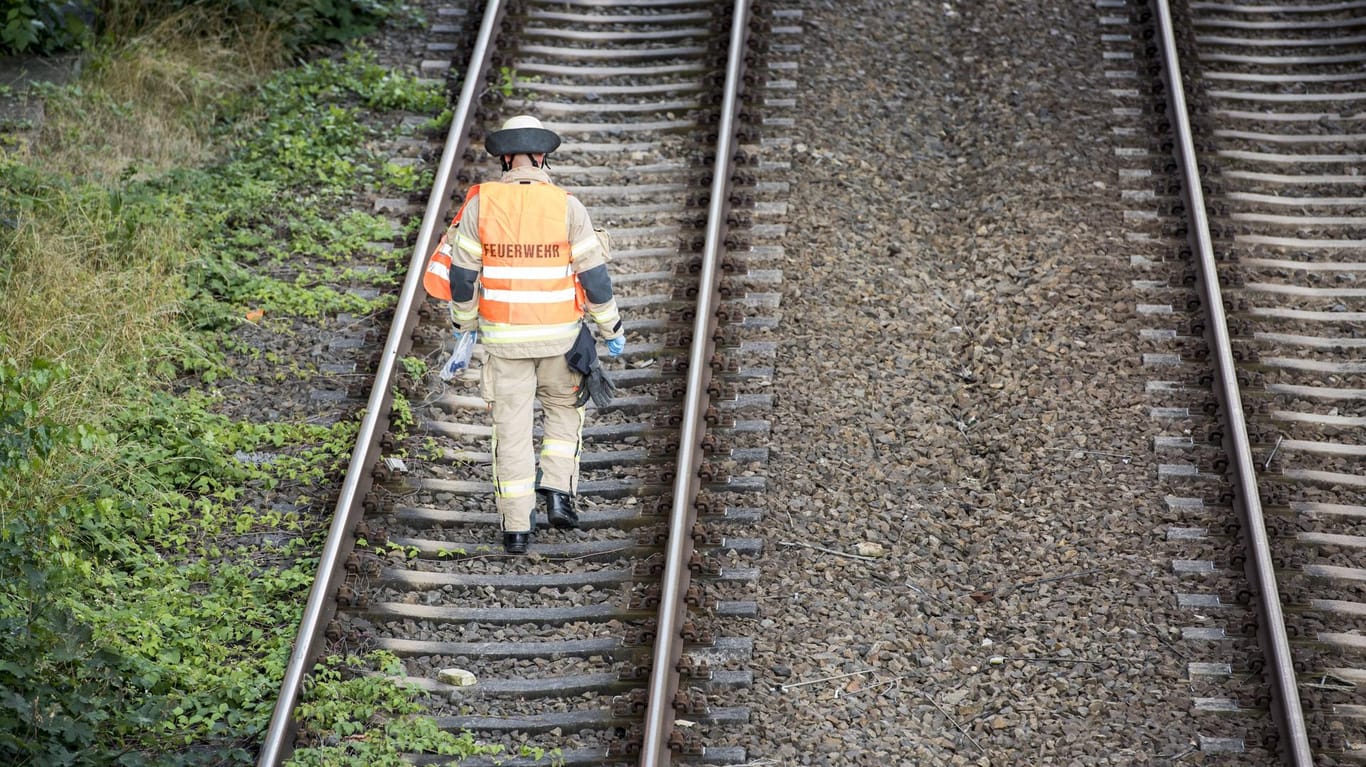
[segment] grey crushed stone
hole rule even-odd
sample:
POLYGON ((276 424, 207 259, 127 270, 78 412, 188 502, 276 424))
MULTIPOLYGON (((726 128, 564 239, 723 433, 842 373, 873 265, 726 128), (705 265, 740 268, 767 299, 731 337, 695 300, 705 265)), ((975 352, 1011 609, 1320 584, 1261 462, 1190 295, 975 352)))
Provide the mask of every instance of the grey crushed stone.
POLYGON ((756 763, 791 765, 1122 765, 1163 763, 1194 745, 1184 667, 1166 645, 1179 621, 1173 598, 1178 586, 1160 546, 1163 530, 1134 303, 1110 128, 1115 124, 1104 74, 1098 8, 1086 2, 1044 8, 1008 2, 903 4, 811 2, 780 3, 803 12, 798 87, 782 302, 767 523, 750 728, 740 739, 756 763), (879 542, 887 554, 872 561, 820 552, 815 546, 853 553, 860 542, 879 542))

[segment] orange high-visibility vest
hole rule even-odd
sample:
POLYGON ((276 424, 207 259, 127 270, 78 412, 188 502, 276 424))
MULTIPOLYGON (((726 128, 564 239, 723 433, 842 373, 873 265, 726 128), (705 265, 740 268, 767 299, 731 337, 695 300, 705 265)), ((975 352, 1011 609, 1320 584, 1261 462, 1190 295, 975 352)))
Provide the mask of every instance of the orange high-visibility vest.
MULTIPOLYGON (((449 271, 452 263, 451 254, 451 245, 447 239, 447 235, 443 233, 423 275, 423 284, 429 296, 448 301, 452 299, 449 278, 449 271)), ((470 201, 477 195, 479 187, 475 184, 467 193, 465 200, 452 221, 451 226, 457 225, 470 201)))
POLYGON ((479 185, 479 237, 482 248, 479 311, 482 322, 518 325, 553 325, 577 322, 581 318, 583 303, 571 263, 572 257, 567 225, 568 193, 554 185, 540 183, 528 184, 491 182, 479 185))
POLYGON ((444 233, 430 259, 423 276, 423 285, 429 295, 439 299, 448 301, 452 299, 449 278, 449 272, 451 265, 450 246, 444 233))

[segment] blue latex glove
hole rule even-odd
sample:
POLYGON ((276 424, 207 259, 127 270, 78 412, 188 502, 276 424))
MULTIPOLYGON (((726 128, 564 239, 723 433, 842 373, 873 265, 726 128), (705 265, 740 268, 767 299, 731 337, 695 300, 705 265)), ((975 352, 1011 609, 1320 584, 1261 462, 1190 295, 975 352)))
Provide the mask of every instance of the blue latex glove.
POLYGON ((606 341, 609 357, 614 358, 618 357, 623 353, 625 346, 625 340, 623 335, 606 341))

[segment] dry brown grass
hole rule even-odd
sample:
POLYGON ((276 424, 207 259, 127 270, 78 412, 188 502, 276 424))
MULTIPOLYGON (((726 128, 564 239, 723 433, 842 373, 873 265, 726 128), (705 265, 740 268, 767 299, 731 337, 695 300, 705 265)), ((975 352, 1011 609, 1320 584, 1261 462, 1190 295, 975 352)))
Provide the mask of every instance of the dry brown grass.
MULTIPOLYGON (((132 168, 135 173, 153 175, 171 167, 201 164, 214 156, 210 133, 216 99, 252 86, 280 62, 279 44, 271 31, 260 26, 181 11, 119 40, 120 44, 102 51, 89 61, 77 89, 51 99, 35 153, 56 172, 98 180, 112 181, 132 168)), ((121 10, 111 9, 111 25, 118 30, 121 10)))
POLYGON ((164 342, 183 289, 174 272, 190 247, 176 226, 176 215, 168 215, 162 223, 142 221, 135 236, 115 246, 105 236, 111 216, 107 202, 84 200, 63 194, 44 216, 20 213, 7 245, 12 245, 9 276, 0 287, 0 327, 4 328, 5 355, 16 359, 22 366, 39 357, 59 362, 74 372, 58 389, 59 408, 77 421, 99 420, 111 394, 126 386, 141 384, 159 354, 157 345, 164 342))
POLYGON ((130 176, 154 176, 167 169, 209 162, 217 152, 210 132, 219 98, 263 80, 280 55, 269 31, 180 12, 133 32, 138 2, 115 0, 109 20, 130 26, 117 45, 94 53, 75 86, 57 90, 47 98, 47 117, 37 140, 26 149, 20 161, 39 173, 75 182, 53 184, 40 204, 0 213, 13 220, 0 233, 0 356, 12 358, 22 366, 39 357, 60 362, 73 372, 58 390, 59 406, 74 421, 98 420, 109 396, 153 371, 184 288, 178 272, 192 255, 194 244, 186 241, 177 211, 119 212, 118 196, 79 190, 82 184, 119 190, 130 176))

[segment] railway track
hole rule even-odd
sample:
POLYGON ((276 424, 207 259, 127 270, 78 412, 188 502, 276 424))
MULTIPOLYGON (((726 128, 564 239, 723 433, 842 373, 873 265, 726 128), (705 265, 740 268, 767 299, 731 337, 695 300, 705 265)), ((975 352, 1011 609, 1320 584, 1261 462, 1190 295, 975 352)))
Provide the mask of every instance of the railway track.
MULTIPOLYGON (((759 553, 772 347, 762 336, 779 321, 776 287, 782 274, 763 262, 781 255, 782 162, 770 157, 784 139, 763 133, 758 107, 781 108, 762 76, 771 39, 795 32, 784 12, 748 2, 570 0, 566 2, 488 3, 477 34, 449 47, 470 62, 345 484, 259 765, 276 765, 292 748, 291 712, 307 669, 328 648, 388 650, 403 659, 406 681, 429 692, 430 712, 443 727, 506 746, 510 754, 544 748, 565 764, 739 763, 746 760, 736 734, 749 715, 741 699, 751 680, 753 556, 759 553), (582 530, 538 530, 527 557, 503 554, 493 502, 488 416, 477 389, 477 371, 441 390, 409 392, 418 425, 408 434, 389 430, 400 357, 439 359, 451 336, 444 307, 424 298, 419 281, 427 257, 465 187, 496 174, 483 152, 480 128, 521 112, 535 113, 565 140, 550 162, 552 178, 585 202, 596 224, 613 235, 613 278, 628 337, 627 354, 607 371, 620 393, 608 408, 589 406, 578 500, 582 530)), ((440 762, 439 756, 414 754, 416 763, 440 762)))
POLYGON ((1124 179, 1140 313, 1145 320, 1150 411, 1162 430, 1154 446, 1160 455, 1172 565, 1187 585, 1176 597, 1190 619, 1180 634, 1198 732, 1191 749, 1213 764, 1339 764, 1366 760, 1366 632, 1366 474, 1362 468, 1366 363, 1362 361, 1366 292, 1358 282, 1366 255, 1366 177, 1359 173, 1366 158, 1366 4, 1356 2, 1283 4, 1191 3, 1174 7, 1098 1, 1106 31, 1107 60, 1135 64, 1112 71, 1116 81, 1139 85, 1112 91, 1124 104, 1115 113, 1131 122, 1115 129, 1137 144, 1159 135, 1163 146, 1130 146, 1124 179))

